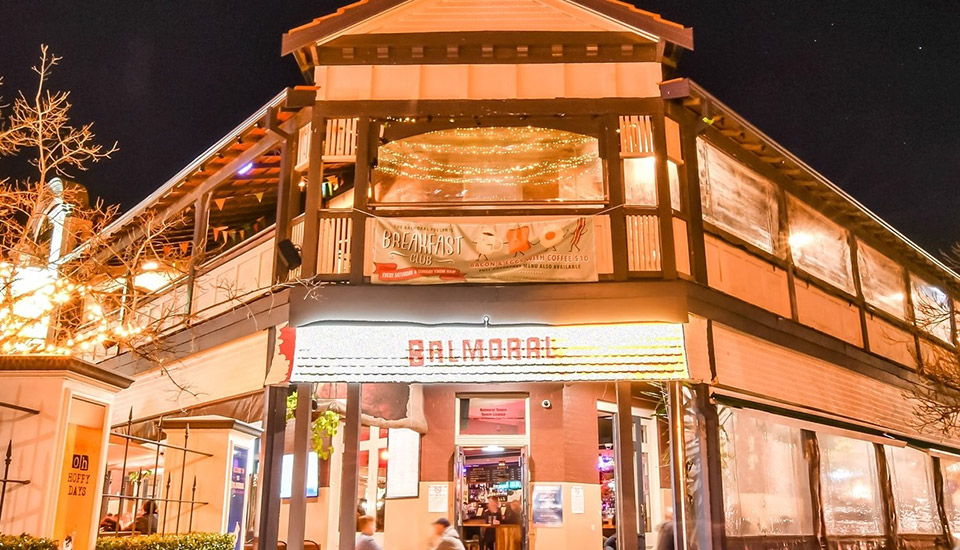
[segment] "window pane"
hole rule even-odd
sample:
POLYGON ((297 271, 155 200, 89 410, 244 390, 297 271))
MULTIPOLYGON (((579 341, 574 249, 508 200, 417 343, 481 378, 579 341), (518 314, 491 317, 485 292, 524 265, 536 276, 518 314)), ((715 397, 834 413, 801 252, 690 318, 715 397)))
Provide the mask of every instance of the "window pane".
POLYGON ((902 319, 906 310, 904 289, 903 270, 901 266, 858 240, 858 263, 863 294, 868 303, 898 318, 902 319))
POLYGON ((377 167, 372 172, 373 203, 463 203, 605 201, 602 163, 598 153, 598 140, 592 137, 559 130, 528 127, 478 127, 435 131, 394 141, 379 147, 377 167))
POLYGON ((818 434, 821 458, 821 480, 827 533, 834 535, 882 535, 884 528, 875 454, 873 444, 869 442, 830 434, 818 434))
POLYGON ((919 328, 945 341, 950 343, 949 298, 941 289, 911 274, 912 296, 916 323, 919 328))
POLYGON ((898 518, 898 531, 903 533, 935 534, 941 532, 940 522, 937 511, 934 493, 930 458, 926 453, 912 448, 903 448, 885 447, 889 470, 891 474, 894 496, 898 518))
MULTIPOLYGON (((626 203, 630 205, 654 207, 658 205, 655 175, 655 156, 623 158, 626 203)), ((673 161, 667 161, 670 190, 671 207, 676 211, 681 211, 680 191, 678 167, 673 161)))
POLYGON ((460 435, 524 435, 526 431, 526 397, 470 397, 460 399, 460 435))
POLYGON ((794 264, 809 273, 851 294, 855 292, 849 246, 845 230, 794 197, 790 196, 788 201, 789 243, 794 264))
POLYGON ((777 423, 776 417, 752 411, 727 409, 721 412, 721 457, 726 526, 727 533, 736 536, 769 535, 798 535, 813 534, 813 527, 808 465, 803 453, 801 430, 795 427, 777 423))
POLYGON ((960 459, 955 459, 941 458, 940 460, 943 479, 943 489, 945 509, 950 528, 953 533, 960 533, 960 459))
POLYGON ((776 191, 774 184, 741 164, 702 139, 698 139, 698 153, 703 215, 706 220, 720 228, 769 253, 775 253, 778 218, 776 191))

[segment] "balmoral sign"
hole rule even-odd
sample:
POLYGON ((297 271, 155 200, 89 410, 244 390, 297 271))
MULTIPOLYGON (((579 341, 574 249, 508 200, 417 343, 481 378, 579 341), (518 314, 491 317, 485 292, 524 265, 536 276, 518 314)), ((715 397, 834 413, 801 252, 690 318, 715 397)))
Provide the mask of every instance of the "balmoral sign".
POLYGON ((518 325, 496 326, 391 324, 365 323, 361 324, 326 324, 297 328, 290 380, 296 382, 508 382, 610 380, 670 380, 688 378, 682 324, 644 323, 564 326, 518 325))
POLYGON ((593 219, 580 217, 513 223, 439 223, 426 221, 378 218, 373 225, 372 252, 373 270, 371 282, 381 284, 435 284, 439 282, 575 282, 597 280, 593 219))

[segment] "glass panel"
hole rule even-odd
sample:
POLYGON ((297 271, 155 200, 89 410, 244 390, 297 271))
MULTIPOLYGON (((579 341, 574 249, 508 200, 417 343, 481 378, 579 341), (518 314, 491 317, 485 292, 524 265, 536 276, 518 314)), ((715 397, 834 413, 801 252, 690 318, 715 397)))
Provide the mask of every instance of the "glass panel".
MULTIPOLYGON (((319 462, 317 453, 311 451, 308 455, 307 460, 307 475, 305 492, 307 497, 317 497, 319 486, 319 462)), ((281 471, 281 498, 290 498, 292 494, 293 462, 294 458, 294 454, 286 454, 282 456, 281 471)))
POLYGON ((949 298, 941 289, 911 274, 912 294, 916 323, 919 328, 945 341, 950 343, 950 324, 949 317, 950 313, 949 298))
MULTIPOLYGON (((379 449, 377 476, 376 509, 376 527, 377 531, 383 531, 385 524, 385 507, 386 493, 387 463, 389 454, 386 448, 379 449)), ((384 446, 386 446, 386 437, 384 440, 384 446)))
POLYGON ((370 468, 369 470, 370 450, 363 450, 358 453, 358 466, 359 470, 358 479, 358 514, 374 516, 374 506, 367 497, 368 491, 369 476, 370 468))
POLYGON ((791 195, 788 200, 789 242, 794 264, 809 273, 851 294, 855 292, 849 246, 845 230, 791 195))
POLYGON ((778 225, 778 212, 775 185, 702 139, 698 139, 699 170, 704 218, 718 227, 771 254, 777 253, 775 245, 778 225))
POLYGON ((903 274, 903 269, 900 265, 881 254, 861 241, 858 241, 858 261, 863 295, 868 303, 902 320, 906 311, 903 274))
POLYGON ((870 442, 835 435, 819 433, 818 437, 821 454, 821 478, 825 521, 828 535, 882 535, 884 531, 881 500, 874 447, 870 442))
POLYGON ((943 492, 945 508, 946 513, 951 532, 956 533, 960 533, 960 459, 955 459, 941 458, 940 461, 943 480, 943 492))
POLYGON ((720 435, 723 490, 727 534, 738 536, 769 535, 800 535, 813 534, 813 526, 808 464, 804 457, 801 432, 799 428, 777 423, 773 416, 751 411, 723 409, 721 413, 721 431, 720 435))
POLYGON ((898 531, 902 533, 935 534, 942 532, 935 501, 930 457, 924 452, 910 448, 885 447, 889 470, 891 474, 894 497, 898 518, 898 531))
POLYGON ((460 435, 526 435, 526 397, 470 397, 460 399, 460 435))
MULTIPOLYGON (((656 191, 655 172, 655 156, 623 158, 625 190, 625 197, 627 205, 656 207, 658 203, 656 191)), ((668 160, 667 164, 670 183, 671 206, 674 210, 681 211, 679 175, 677 163, 668 160)))
POLYGON ((381 146, 378 152, 378 163, 372 174, 373 203, 448 203, 547 202, 605 201, 602 162, 598 154, 598 140, 592 137, 559 130, 528 127, 479 127, 441 130, 397 140, 381 146))

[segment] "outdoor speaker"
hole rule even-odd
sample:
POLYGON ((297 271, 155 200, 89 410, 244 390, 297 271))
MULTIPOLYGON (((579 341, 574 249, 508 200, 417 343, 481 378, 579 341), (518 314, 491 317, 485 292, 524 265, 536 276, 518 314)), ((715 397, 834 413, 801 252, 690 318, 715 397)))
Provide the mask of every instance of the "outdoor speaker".
POLYGON ((294 270, 302 264, 302 259, 299 248, 289 238, 278 242, 278 249, 281 261, 288 270, 294 270))

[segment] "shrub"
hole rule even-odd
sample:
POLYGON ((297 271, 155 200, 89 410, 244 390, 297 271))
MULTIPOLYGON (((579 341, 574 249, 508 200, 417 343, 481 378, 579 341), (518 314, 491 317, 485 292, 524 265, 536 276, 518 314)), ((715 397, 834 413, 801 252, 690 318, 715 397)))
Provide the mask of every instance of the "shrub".
POLYGON ((192 533, 179 535, 150 535, 126 537, 102 537, 97 539, 96 550, 234 550, 234 536, 230 534, 208 533, 192 533))
POLYGON ((17 536, 0 534, 0 550, 58 550, 59 546, 59 542, 51 539, 34 537, 26 534, 17 536))

